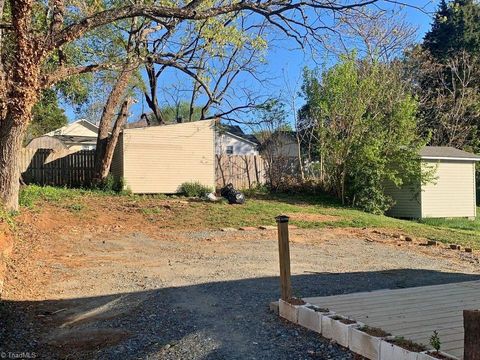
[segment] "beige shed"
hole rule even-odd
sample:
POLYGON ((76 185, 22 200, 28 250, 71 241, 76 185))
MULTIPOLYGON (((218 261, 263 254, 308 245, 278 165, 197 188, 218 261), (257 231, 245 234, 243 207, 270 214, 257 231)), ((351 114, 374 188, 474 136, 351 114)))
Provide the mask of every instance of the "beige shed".
POLYGON ((214 188, 215 184, 215 119, 194 122, 138 128, 124 129, 119 139, 112 163, 111 172, 116 179, 123 178, 126 187, 134 193, 150 194, 159 193, 178 193, 182 183, 187 182, 197 181, 204 185, 214 188))
POLYGON ((420 152, 422 165, 435 170, 435 180, 425 185, 418 184, 414 186, 399 188, 392 186, 387 187, 387 194, 391 195, 395 201, 395 205, 387 212, 388 215, 401 218, 452 218, 457 217, 476 218, 476 196, 475 163, 480 160, 480 156, 450 147, 426 146, 420 152))

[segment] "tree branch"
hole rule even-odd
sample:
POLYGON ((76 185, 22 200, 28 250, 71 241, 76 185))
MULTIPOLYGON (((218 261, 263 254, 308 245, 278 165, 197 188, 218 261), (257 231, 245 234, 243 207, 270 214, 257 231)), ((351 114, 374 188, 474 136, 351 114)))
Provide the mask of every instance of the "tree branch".
POLYGON ((118 20, 143 16, 158 22, 161 19, 196 20, 202 20, 229 13, 244 11, 253 11, 264 16, 268 15, 275 16, 286 12, 303 8, 310 8, 320 10, 342 11, 357 8, 376 3, 381 0, 365 0, 352 4, 342 4, 338 2, 330 0, 318 0, 300 1, 287 3, 283 0, 268 0, 263 2, 257 1, 243 1, 200 10, 194 6, 198 6, 198 1, 194 0, 185 7, 171 7, 152 5, 136 4, 105 10, 87 17, 66 27, 54 36, 52 38, 46 46, 46 53, 47 53, 79 38, 87 32, 104 25, 112 23, 118 20))
POLYGON ((46 88, 50 87, 56 83, 65 79, 70 76, 88 73, 105 70, 115 70, 121 68, 122 64, 105 63, 100 64, 94 64, 82 66, 74 67, 61 67, 51 73, 44 75, 40 81, 41 88, 46 88))

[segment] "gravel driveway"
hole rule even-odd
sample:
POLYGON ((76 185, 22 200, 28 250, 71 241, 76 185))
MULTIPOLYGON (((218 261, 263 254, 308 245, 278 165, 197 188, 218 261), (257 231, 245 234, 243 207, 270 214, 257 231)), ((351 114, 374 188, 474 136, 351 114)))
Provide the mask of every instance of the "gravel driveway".
MULTIPOLYGON (((50 236, 39 242, 34 251, 22 257, 22 247, 16 250, 18 272, 7 282, 1 312, 6 325, 0 333, 2 351, 21 352, 35 352, 39 358, 132 359, 353 359, 353 354, 313 333, 287 323, 268 311, 269 302, 279 297, 276 231, 222 232, 218 231, 182 232, 160 232, 154 237, 139 233, 122 234, 113 232, 95 234, 87 233, 50 236), (30 292, 20 291, 27 283, 33 288, 30 292)), ((293 230, 291 236, 293 287, 295 296, 317 296, 389 288, 417 286, 479 279, 480 268, 477 257, 460 257, 439 249, 427 249, 414 244, 401 244, 393 238, 376 241, 357 234, 325 229, 321 230, 293 230)))

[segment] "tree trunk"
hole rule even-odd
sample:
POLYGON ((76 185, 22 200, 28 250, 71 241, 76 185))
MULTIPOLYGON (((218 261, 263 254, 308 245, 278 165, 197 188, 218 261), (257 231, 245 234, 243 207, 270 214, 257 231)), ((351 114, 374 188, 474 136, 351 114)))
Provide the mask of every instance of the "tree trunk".
POLYGON ((144 93, 147 104, 153 113, 159 125, 160 124, 164 124, 165 122, 162 115, 160 107, 158 103, 157 90, 157 76, 155 69, 154 63, 147 62, 145 65, 146 72, 149 80, 150 94, 148 94, 146 90, 144 93))
POLYGON ((115 113, 124 95, 135 69, 135 67, 130 64, 126 64, 125 67, 120 74, 108 98, 103 110, 99 126, 99 130, 97 140, 95 158, 95 172, 94 181, 99 182, 104 181, 106 177, 103 171, 109 137, 109 130, 114 118, 115 113))
POLYGON ((133 102, 133 98, 128 98, 122 103, 121 109, 111 133, 106 148, 105 154, 102 160, 101 173, 101 178, 106 179, 109 173, 111 165, 113 158, 115 148, 117 144, 120 133, 125 124, 128 117, 128 111, 130 106, 133 102))
POLYGON ((20 157, 22 148, 22 144, 25 133, 26 127, 25 123, 16 124, 13 118, 9 117, 8 119, 3 120, 2 125, 0 128, 0 198, 4 208, 10 211, 14 211, 18 210, 20 167, 20 157))
POLYGON ((15 56, 9 81, 10 86, 2 86, 2 102, 0 118, 0 200, 6 210, 18 210, 19 184, 20 173, 19 164, 22 145, 27 127, 31 119, 32 108, 38 99, 39 86, 40 56, 35 41, 31 38, 32 0, 11 1, 12 23, 16 37, 15 56))

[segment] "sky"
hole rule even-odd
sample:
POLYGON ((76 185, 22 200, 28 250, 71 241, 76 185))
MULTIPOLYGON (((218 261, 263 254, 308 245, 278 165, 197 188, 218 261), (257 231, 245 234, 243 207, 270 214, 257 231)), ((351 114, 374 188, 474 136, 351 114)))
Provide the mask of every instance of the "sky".
MULTIPOLYGON (((275 46, 269 48, 265 59, 266 63, 263 70, 268 80, 261 83, 247 78, 239 78, 239 82, 246 83, 255 92, 264 96, 274 97, 285 96, 289 97, 289 94, 298 94, 300 88, 302 71, 304 67, 314 68, 316 64, 311 55, 299 49, 293 41, 289 40, 280 40, 275 43, 275 46)), ((404 0, 403 3, 423 8, 423 11, 409 7, 404 8, 406 15, 406 20, 414 26, 418 28, 416 35, 417 41, 420 42, 425 34, 429 29, 432 21, 432 15, 438 5, 439 0, 404 0)), ((144 100, 139 98, 138 103, 132 106, 129 121, 134 121, 138 119, 141 113, 148 110, 144 100)), ((334 57, 325 50, 319 48, 317 57, 328 64, 333 61, 334 57)), ((70 121, 76 120, 78 116, 71 107, 65 106, 66 113, 70 121)), ((238 121, 247 121, 255 115, 251 113, 238 115, 238 121)), ((162 80, 164 84, 169 82, 174 83, 179 81, 178 77, 173 75, 162 80)), ((301 102, 300 98, 297 102, 301 102)))

